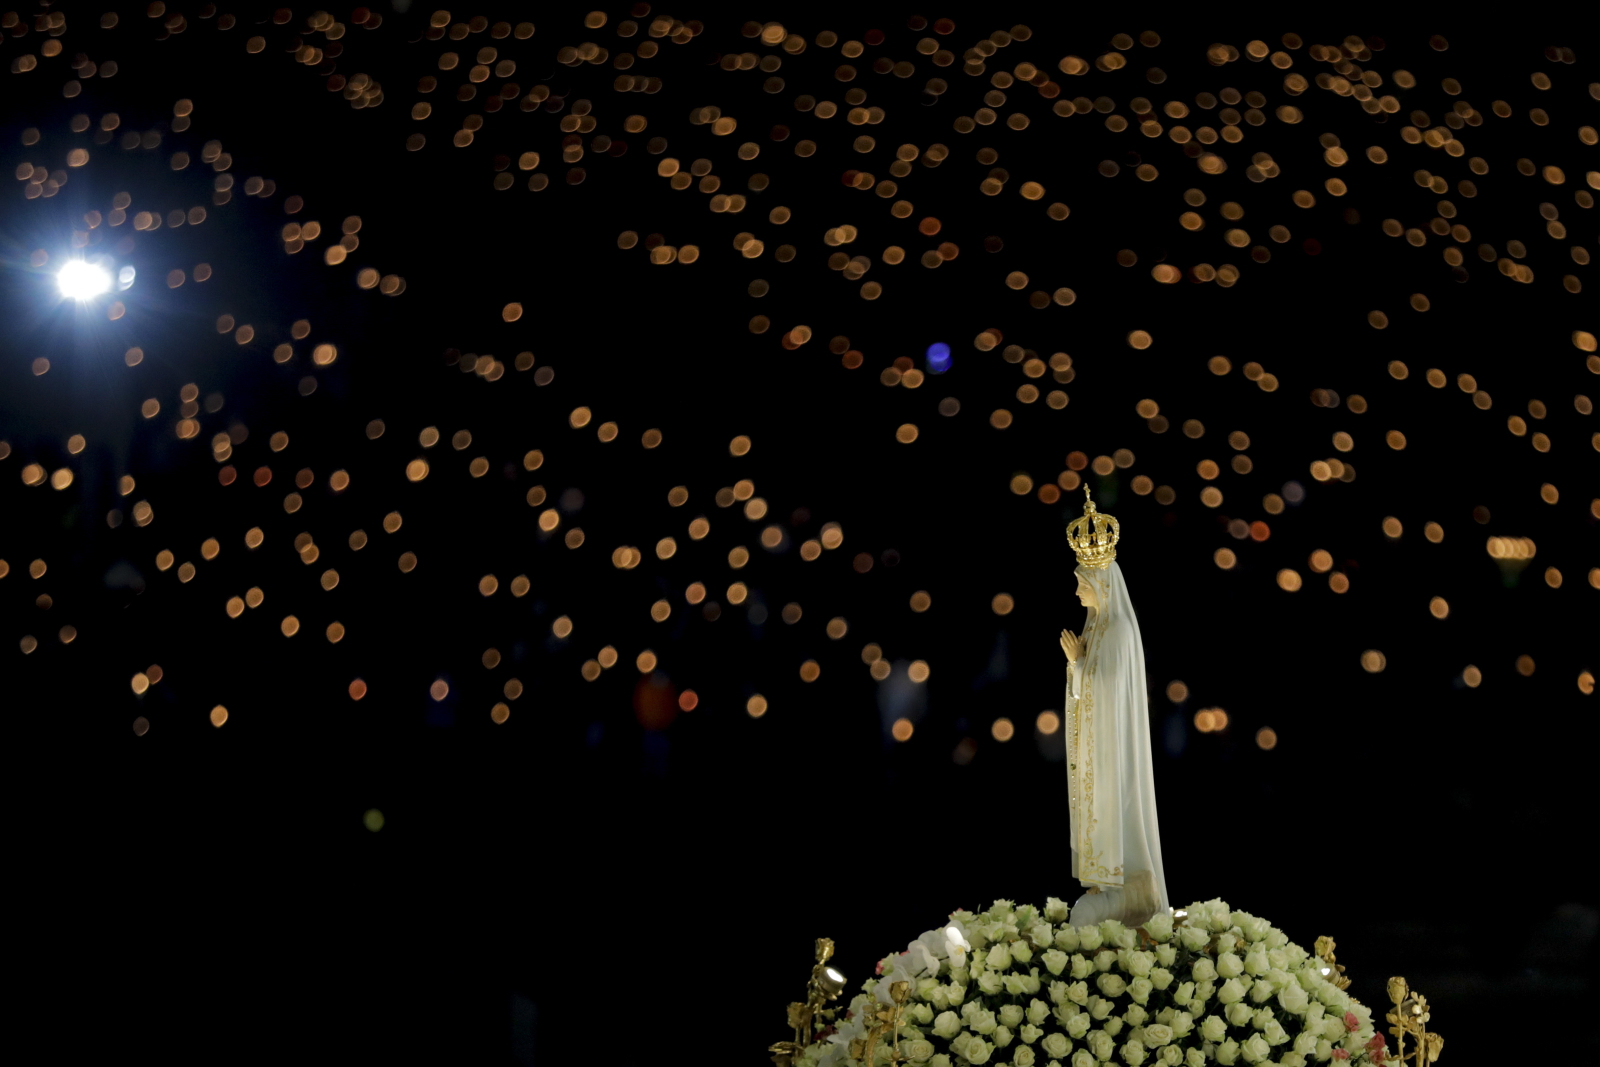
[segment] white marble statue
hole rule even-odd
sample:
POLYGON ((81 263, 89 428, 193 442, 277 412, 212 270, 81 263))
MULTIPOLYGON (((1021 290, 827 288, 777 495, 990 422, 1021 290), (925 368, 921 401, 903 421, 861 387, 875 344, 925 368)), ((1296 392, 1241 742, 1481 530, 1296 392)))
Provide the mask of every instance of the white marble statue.
POLYGON ((1071 874, 1087 889, 1071 910, 1070 923, 1080 926, 1115 918, 1133 928, 1170 905, 1162 865, 1153 776, 1147 683, 1140 630, 1115 553, 1121 530, 1116 519, 1098 512, 1091 498, 1082 517, 1069 524, 1066 534, 1077 557, 1077 594, 1088 613, 1081 637, 1063 629, 1060 642, 1068 660, 1064 723, 1070 802, 1071 874))

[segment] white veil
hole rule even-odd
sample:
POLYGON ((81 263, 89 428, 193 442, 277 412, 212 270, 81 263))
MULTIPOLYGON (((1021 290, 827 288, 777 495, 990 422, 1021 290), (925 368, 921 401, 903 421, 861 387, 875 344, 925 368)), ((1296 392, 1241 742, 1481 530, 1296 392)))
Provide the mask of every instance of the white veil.
POLYGON ((1100 886, 1106 916, 1135 926, 1169 906, 1161 855, 1153 776, 1147 681, 1140 630, 1120 567, 1114 560, 1106 568, 1077 567, 1075 573, 1094 588, 1099 607, 1091 610, 1083 631, 1086 652, 1071 666, 1065 705, 1072 712, 1066 733, 1071 802, 1072 875, 1086 886, 1100 886), (1075 759, 1073 744, 1079 744, 1083 759, 1075 759))

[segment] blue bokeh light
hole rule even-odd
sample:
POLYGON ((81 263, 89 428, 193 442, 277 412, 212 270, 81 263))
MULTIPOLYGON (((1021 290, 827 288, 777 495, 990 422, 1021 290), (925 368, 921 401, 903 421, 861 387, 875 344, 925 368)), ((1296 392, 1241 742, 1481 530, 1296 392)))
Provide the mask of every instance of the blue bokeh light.
POLYGON ((928 347, 926 351, 926 363, 928 372, 936 374, 945 372, 951 365, 951 353, 949 345, 943 342, 936 342, 928 347))

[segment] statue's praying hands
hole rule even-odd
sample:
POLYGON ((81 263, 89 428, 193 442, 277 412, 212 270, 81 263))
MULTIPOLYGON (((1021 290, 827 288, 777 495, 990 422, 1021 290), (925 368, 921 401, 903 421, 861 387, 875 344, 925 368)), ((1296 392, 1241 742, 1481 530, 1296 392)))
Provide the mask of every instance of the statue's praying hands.
POLYGON ((1069 630, 1063 628, 1061 632, 1060 643, 1069 662, 1075 662, 1082 654, 1084 650, 1084 640, 1069 630))

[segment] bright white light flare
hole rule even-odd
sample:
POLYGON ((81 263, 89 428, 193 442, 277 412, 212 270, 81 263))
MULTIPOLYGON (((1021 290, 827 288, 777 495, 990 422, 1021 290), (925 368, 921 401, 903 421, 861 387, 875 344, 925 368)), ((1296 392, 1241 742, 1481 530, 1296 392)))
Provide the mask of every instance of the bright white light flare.
POLYGON ((112 285, 111 275, 102 268, 80 260, 71 260, 56 274, 63 297, 83 301, 108 292, 112 285))

